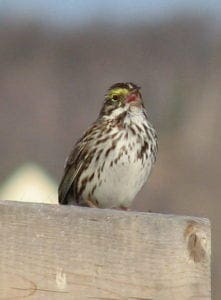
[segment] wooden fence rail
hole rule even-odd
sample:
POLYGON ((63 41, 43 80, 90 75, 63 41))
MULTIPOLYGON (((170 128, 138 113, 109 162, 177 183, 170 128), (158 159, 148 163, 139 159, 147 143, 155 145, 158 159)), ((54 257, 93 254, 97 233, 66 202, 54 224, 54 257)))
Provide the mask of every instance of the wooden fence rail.
POLYGON ((161 300, 211 299, 210 290, 210 225, 207 219, 191 217, 134 212, 126 212, 65 206, 26 203, 7 201, 0 201, 0 300, 7 300, 11 299, 64 300, 104 299, 117 300, 132 299, 161 300))

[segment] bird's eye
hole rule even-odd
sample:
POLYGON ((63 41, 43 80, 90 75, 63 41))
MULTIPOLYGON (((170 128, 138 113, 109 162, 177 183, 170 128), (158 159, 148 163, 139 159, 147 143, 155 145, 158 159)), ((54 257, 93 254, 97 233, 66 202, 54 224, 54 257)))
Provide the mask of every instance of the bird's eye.
POLYGON ((118 100, 118 95, 113 95, 112 100, 114 101, 118 100))

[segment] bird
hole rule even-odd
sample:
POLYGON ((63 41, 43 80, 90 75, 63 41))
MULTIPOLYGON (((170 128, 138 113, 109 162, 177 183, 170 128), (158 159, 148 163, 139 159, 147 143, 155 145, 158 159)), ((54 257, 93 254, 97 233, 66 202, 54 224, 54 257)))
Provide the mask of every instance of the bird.
POLYGON ((149 177, 152 168, 155 162, 158 148, 157 134, 154 128, 148 119, 147 111, 145 108, 139 86, 131 82, 114 83, 107 91, 105 95, 103 104, 97 119, 86 131, 81 138, 77 141, 66 161, 63 175, 58 190, 58 204, 69 205, 85 206, 93 208, 107 208, 123 210, 129 210, 135 197, 149 177))

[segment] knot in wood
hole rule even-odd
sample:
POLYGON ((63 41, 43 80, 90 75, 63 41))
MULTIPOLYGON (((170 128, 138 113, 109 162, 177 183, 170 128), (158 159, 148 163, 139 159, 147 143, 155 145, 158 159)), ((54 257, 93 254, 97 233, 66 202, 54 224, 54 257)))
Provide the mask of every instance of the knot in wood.
POLYGON ((186 239, 187 245, 187 251, 188 249, 190 259, 192 260, 196 263, 198 263, 205 259, 206 255, 206 238, 204 233, 200 224, 195 221, 190 220, 188 223, 184 233, 184 238, 186 239))

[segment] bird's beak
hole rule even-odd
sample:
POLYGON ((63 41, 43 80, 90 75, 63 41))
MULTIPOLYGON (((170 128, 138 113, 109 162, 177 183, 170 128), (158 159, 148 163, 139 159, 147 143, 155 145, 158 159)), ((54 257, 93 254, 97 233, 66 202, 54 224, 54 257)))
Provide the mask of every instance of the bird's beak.
POLYGON ((132 90, 126 98, 126 101, 127 103, 136 104, 139 102, 140 102, 141 98, 140 92, 139 91, 140 87, 137 88, 132 90))

